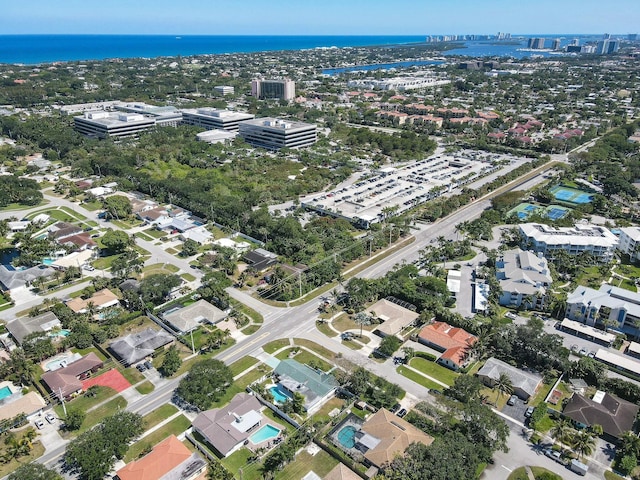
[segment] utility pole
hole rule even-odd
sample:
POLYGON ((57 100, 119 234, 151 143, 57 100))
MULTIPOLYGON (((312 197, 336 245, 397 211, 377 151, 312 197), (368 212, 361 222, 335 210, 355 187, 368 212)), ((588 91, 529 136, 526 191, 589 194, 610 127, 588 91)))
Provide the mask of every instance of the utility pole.
POLYGON ((192 353, 195 355, 196 352, 195 351, 193 335, 193 330, 192 328, 190 332, 192 348, 192 353))
POLYGON ((300 272, 298 276, 299 282, 299 296, 301 299, 302 295, 302 291, 301 274, 303 272, 300 272))
POLYGON ((64 401, 64 397, 62 394, 62 390, 60 386, 59 389, 59 394, 65 417, 67 417, 67 413, 66 406, 64 401))

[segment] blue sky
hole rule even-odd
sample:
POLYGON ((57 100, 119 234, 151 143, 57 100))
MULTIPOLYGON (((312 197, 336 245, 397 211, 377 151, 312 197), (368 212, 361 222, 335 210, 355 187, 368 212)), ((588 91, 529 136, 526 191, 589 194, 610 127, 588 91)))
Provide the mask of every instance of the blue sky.
POLYGON ((91 0, 40 0, 10 1, 6 0, 0 16, 0 34, 31 34, 44 33, 67 34, 142 34, 301 35, 415 35, 461 33, 495 33, 499 31, 524 34, 531 33, 634 33, 640 30, 640 8, 638 0, 423 0, 126 0, 95 1, 91 0))

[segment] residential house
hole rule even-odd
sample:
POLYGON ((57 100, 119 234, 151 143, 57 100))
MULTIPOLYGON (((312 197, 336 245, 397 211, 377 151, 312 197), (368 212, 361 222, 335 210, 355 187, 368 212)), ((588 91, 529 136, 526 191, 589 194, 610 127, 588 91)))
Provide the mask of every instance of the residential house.
POLYGON ((567 318, 592 326, 605 323, 630 336, 638 337, 640 330, 640 293, 635 292, 610 285, 605 283, 597 290, 579 285, 573 292, 568 295, 566 303, 567 307, 565 314, 567 318))
POLYGON ((49 227, 48 232, 49 238, 59 241, 59 240, 69 236, 78 234, 83 232, 82 228, 76 225, 66 222, 60 221, 49 227))
POLYGON ((624 432, 632 430, 640 406, 614 396, 608 393, 601 391, 597 391, 592 399, 576 393, 571 397, 563 410, 562 414, 575 422, 579 428, 585 428, 597 424, 602 426, 604 434, 616 442, 624 432))
POLYGON ((163 319, 181 333, 187 333, 197 328, 200 323, 206 322, 213 325, 223 320, 227 317, 228 313, 221 310, 205 300, 201 299, 194 303, 185 307, 171 310, 162 314, 163 319))
POLYGON ((328 474, 324 476, 322 480, 361 480, 361 477, 355 473, 345 465, 342 463, 338 463, 328 474))
POLYGON ((34 317, 21 317, 13 320, 7 323, 6 327, 18 344, 22 344, 24 338, 33 333, 46 333, 61 327, 61 322, 53 312, 49 311, 34 317))
POLYGON ((18 415, 23 414, 29 417, 30 416, 40 412, 46 407, 46 403, 40 394, 35 391, 31 391, 23 395, 22 389, 12 385, 8 387, 13 391, 11 395, 0 400, 0 421, 11 419, 18 415))
POLYGON ((250 267, 259 272, 263 271, 277 263, 277 255, 262 248, 259 248, 245 253, 243 259, 250 267))
POLYGON ((263 406, 255 396, 245 393, 239 393, 224 407, 205 411, 199 414, 193 422, 193 429, 200 435, 220 454, 225 457, 240 449, 244 445, 250 443, 255 446, 262 441, 252 442, 251 435, 265 425, 270 425, 282 431, 282 427, 271 421, 261 413, 263 406))
POLYGON ((502 292, 498 303, 505 306, 520 307, 540 310, 544 308, 547 302, 547 289, 553 281, 550 272, 547 261, 541 253, 537 254, 517 248, 513 250, 505 251, 496 263, 496 276, 499 281, 502 292))
POLYGON ((165 331, 152 328, 147 328, 146 330, 128 335, 116 340, 110 344, 109 348, 125 366, 129 366, 154 355, 156 351, 174 342, 175 338, 165 331))
POLYGON ((117 296, 107 288, 104 289, 94 293, 90 298, 84 299, 77 297, 66 302, 66 306, 70 308, 75 313, 86 313, 92 304, 96 310, 100 310, 120 304, 117 296))
POLYGON ((207 463, 198 453, 190 451, 175 435, 172 435, 153 447, 152 451, 141 458, 131 462, 117 471, 114 480, 204 480, 206 475, 207 463))
POLYGON ((365 310, 365 311, 383 322, 374 331, 382 336, 394 335, 398 336, 402 330, 413 324, 420 315, 416 312, 402 306, 387 299, 382 299, 365 310))
POLYGON ((71 363, 59 369, 44 373, 41 378, 51 392, 61 400, 67 400, 73 396, 83 391, 83 380, 87 378, 93 373, 97 372, 103 366, 103 362, 95 353, 91 352, 90 353, 71 363))
POLYGON ((3 291, 14 291, 20 289, 29 288, 30 286, 36 279, 41 278, 45 279, 51 277, 56 271, 52 268, 41 265, 23 269, 21 270, 17 270, 10 266, 0 265, 0 286, 3 291))
POLYGON ((331 374, 319 371, 298 362, 292 359, 285 359, 280 362, 273 372, 278 382, 279 386, 292 397, 296 393, 301 394, 304 398, 304 407, 308 413, 313 413, 323 405, 327 400, 333 396, 339 384, 331 374))
POLYGON ((382 408, 368 418, 355 435, 356 447, 363 453, 364 457, 369 464, 379 467, 391 462, 397 455, 403 455, 407 447, 413 443, 420 443, 429 447, 434 439, 430 436, 387 410, 382 408))
POLYGON ((477 373, 478 378, 486 385, 493 388, 502 373, 506 374, 511 381, 514 393, 520 398, 526 401, 535 394, 542 383, 542 377, 537 374, 524 371, 492 357, 488 359, 481 369, 477 373))
POLYGON ((469 357, 469 350, 473 344, 477 341, 477 337, 467 332, 461 328, 454 327, 444 322, 436 322, 426 326, 421 330, 418 337, 419 342, 431 347, 443 353, 438 360, 438 363, 442 364, 454 370, 458 370, 466 365, 469 357))

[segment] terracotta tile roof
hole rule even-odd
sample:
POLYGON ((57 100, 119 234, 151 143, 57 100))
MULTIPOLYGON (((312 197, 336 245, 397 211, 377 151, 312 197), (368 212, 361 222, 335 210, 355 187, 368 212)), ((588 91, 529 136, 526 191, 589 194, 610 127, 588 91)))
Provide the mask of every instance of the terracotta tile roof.
POLYGON ((121 469, 117 471, 116 475, 121 480, 158 480, 166 478, 193 478, 199 469, 196 467, 190 475, 184 476, 192 462, 198 462, 202 464, 200 468, 204 468, 205 462, 196 454, 189 451, 186 446, 179 441, 175 435, 172 435, 155 446, 151 452, 139 460, 131 462, 121 469), (175 472, 178 476, 165 477, 167 474, 175 472))

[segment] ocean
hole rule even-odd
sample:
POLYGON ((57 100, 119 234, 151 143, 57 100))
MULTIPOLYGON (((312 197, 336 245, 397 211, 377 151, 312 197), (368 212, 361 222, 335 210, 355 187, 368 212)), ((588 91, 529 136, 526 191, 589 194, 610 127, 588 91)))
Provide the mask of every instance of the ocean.
POLYGON ((208 54, 243 53, 284 50, 299 50, 323 47, 340 47, 408 44, 426 41, 424 36, 184 36, 162 35, 0 35, 0 63, 36 64, 63 61, 101 60, 111 58, 146 58, 208 54))
MULTIPOLYGON (((67 61, 77 61, 100 60, 112 58, 146 58, 216 54, 246 53, 262 51, 299 50, 316 48, 347 47, 425 43, 425 36, 203 36, 145 35, 0 35, 0 63, 19 64, 34 64, 67 61)), ((458 48, 442 52, 436 52, 436 55, 502 56, 521 58, 533 55, 549 56, 547 52, 526 52, 517 50, 526 46, 526 40, 522 39, 519 44, 503 44, 493 41, 471 41, 461 42, 465 48, 458 48)), ((581 44, 588 39, 592 40, 595 36, 571 35, 530 35, 550 38, 561 37, 561 46, 566 45, 572 38, 580 38, 581 44)))

